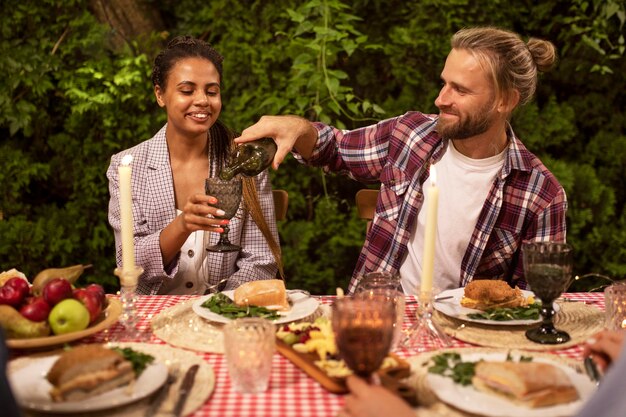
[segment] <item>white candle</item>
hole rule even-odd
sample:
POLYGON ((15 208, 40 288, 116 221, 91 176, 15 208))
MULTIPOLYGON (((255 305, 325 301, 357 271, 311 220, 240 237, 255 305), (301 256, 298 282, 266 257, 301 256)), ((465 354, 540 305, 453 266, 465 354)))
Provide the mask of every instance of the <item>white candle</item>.
POLYGON ((134 241, 133 224, 132 204, 131 181, 131 168, 130 164, 133 158, 132 155, 125 155, 122 159, 121 164, 118 169, 119 179, 120 198, 119 198, 121 218, 122 255, 122 268, 125 273, 135 269, 134 241))
POLYGON ((426 216, 426 223, 424 241, 424 248, 423 263, 421 281, 421 293, 428 293, 432 291, 435 251, 435 243, 437 224, 437 217, 439 190, 436 184, 436 171, 434 165, 430 165, 430 186, 428 189, 428 202, 426 216))

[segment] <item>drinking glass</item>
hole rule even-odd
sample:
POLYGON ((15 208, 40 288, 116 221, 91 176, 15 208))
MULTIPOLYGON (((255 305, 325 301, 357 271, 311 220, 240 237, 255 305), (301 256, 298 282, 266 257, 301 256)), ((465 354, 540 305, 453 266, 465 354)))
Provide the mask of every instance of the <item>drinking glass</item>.
POLYGON ((522 244, 522 254, 525 277, 532 290, 542 303, 541 310, 542 321, 539 327, 527 330, 526 337, 532 341, 543 344, 561 344, 570 340, 570 336, 564 331, 555 329, 553 322, 554 311, 553 303, 569 286, 572 279, 573 257, 572 247, 566 243, 548 242, 531 242, 522 244))
MULTIPOLYGON (((240 177, 237 176, 229 180, 223 180, 218 177, 207 178, 205 182, 205 193, 218 199, 217 207, 226 213, 222 216, 216 216, 217 218, 226 219, 231 219, 236 213, 240 204, 242 196, 242 182, 240 177)), ((228 238, 229 226, 223 224, 223 231, 217 244, 206 248, 207 251, 214 252, 232 252, 241 250, 240 246, 232 244, 228 238)))
POLYGON ((369 380, 373 372, 379 369, 390 349, 394 331, 393 325, 396 319, 396 307, 383 297, 375 296, 369 297, 345 297, 336 299, 332 307, 332 325, 339 354, 346 364, 356 375, 369 380))
POLYGON ((266 391, 268 387, 271 373, 272 358, 275 351, 275 325, 268 320, 260 318, 240 318, 231 321, 223 326, 224 342, 224 348, 229 375, 236 391, 241 393, 252 394, 266 391))
POLYGON ((391 346, 391 350, 395 350, 398 346, 402 337, 402 331, 405 309, 405 300, 400 281, 399 274, 386 271, 373 271, 365 274, 361 279, 355 291, 355 295, 359 297, 367 297, 380 296, 385 298, 386 302, 390 303, 395 306, 396 312, 396 320, 393 324, 394 332, 391 346))
POLYGON ((605 327, 609 330, 621 330, 626 329, 626 281, 619 281, 606 287, 604 291, 605 309, 605 327))

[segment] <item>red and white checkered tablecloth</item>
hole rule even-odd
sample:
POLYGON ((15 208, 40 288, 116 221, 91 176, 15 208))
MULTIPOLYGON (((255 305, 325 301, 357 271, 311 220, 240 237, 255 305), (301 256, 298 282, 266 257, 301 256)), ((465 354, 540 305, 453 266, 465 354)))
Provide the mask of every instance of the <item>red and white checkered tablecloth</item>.
MULTIPOLYGON (((236 393, 231 386, 223 354, 197 353, 213 367, 216 377, 215 390, 205 404, 192 417, 259 416, 335 416, 343 404, 343 396, 328 392, 302 371, 278 353, 274 355, 270 386, 267 392, 254 395, 244 395, 236 393)), ((193 298, 193 296, 141 296, 137 304, 141 319, 138 327, 147 339, 147 343, 164 344, 164 342, 151 334, 150 323, 153 316, 164 309, 193 298)), ((602 293, 566 293, 565 297, 572 300, 585 302, 603 310, 604 302, 602 293)), ((118 323, 105 331, 84 339, 83 343, 98 343, 115 338, 116 333, 122 333, 122 326, 118 323)), ((578 346, 553 352, 558 355, 580 360, 582 353, 582 347, 578 346)), ((409 328, 416 320, 416 304, 409 304, 406 308, 404 327, 409 328)), ((452 347, 469 347, 473 345, 454 339, 452 347)), ((396 353, 405 358, 417 354, 409 350, 402 350, 396 353)), ((320 302, 330 304, 335 297, 327 296, 319 296, 320 302)))

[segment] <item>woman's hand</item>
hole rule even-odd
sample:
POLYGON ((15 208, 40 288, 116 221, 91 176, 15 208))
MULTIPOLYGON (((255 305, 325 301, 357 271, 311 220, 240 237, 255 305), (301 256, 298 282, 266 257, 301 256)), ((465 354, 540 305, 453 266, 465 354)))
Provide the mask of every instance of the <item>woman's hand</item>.
POLYGON ((273 169, 277 169, 287 155, 295 147, 304 159, 308 159, 312 152, 317 139, 317 131, 309 121, 299 116, 288 115, 284 116, 262 116, 257 123, 243 130, 241 136, 235 139, 235 143, 243 143, 256 140, 265 137, 270 137, 274 139, 277 145, 277 151, 272 164, 273 169))
POLYGON ((182 210, 182 214, 179 216, 182 228, 187 233, 191 233, 199 230, 203 230, 221 233, 223 230, 222 226, 229 223, 229 219, 220 219, 215 217, 225 215, 224 211, 214 206, 218 202, 217 198, 203 194, 194 194, 189 197, 182 210))
POLYGON ((591 357, 601 370, 605 371, 612 363, 616 361, 623 346, 626 334, 626 331, 622 330, 617 330, 611 331, 607 329, 596 334, 585 343, 583 355, 591 357))
POLYGON ((371 385, 356 376, 349 376, 347 379, 347 385, 351 393, 345 397, 344 408, 338 413, 338 417, 382 417, 386 416, 403 417, 415 417, 415 413, 413 409, 399 397, 395 395, 390 391, 383 387, 378 385, 371 385))

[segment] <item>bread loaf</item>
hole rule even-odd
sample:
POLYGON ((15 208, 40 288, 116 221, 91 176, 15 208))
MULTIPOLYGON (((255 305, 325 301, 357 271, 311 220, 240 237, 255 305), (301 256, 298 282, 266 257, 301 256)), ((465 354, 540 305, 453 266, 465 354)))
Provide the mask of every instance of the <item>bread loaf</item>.
POLYGON ((532 408, 543 407, 572 402, 579 398, 579 394, 564 371, 555 365, 538 362, 497 362, 481 361, 476 364, 474 377, 472 383, 476 389, 508 398, 518 404, 532 408))
POLYGON ((284 311, 290 309, 286 294, 286 289, 283 281, 278 279, 272 279, 270 280, 260 280, 247 282, 238 287, 234 292, 234 301, 236 305, 243 306, 249 305, 262 306, 273 310, 284 311))

